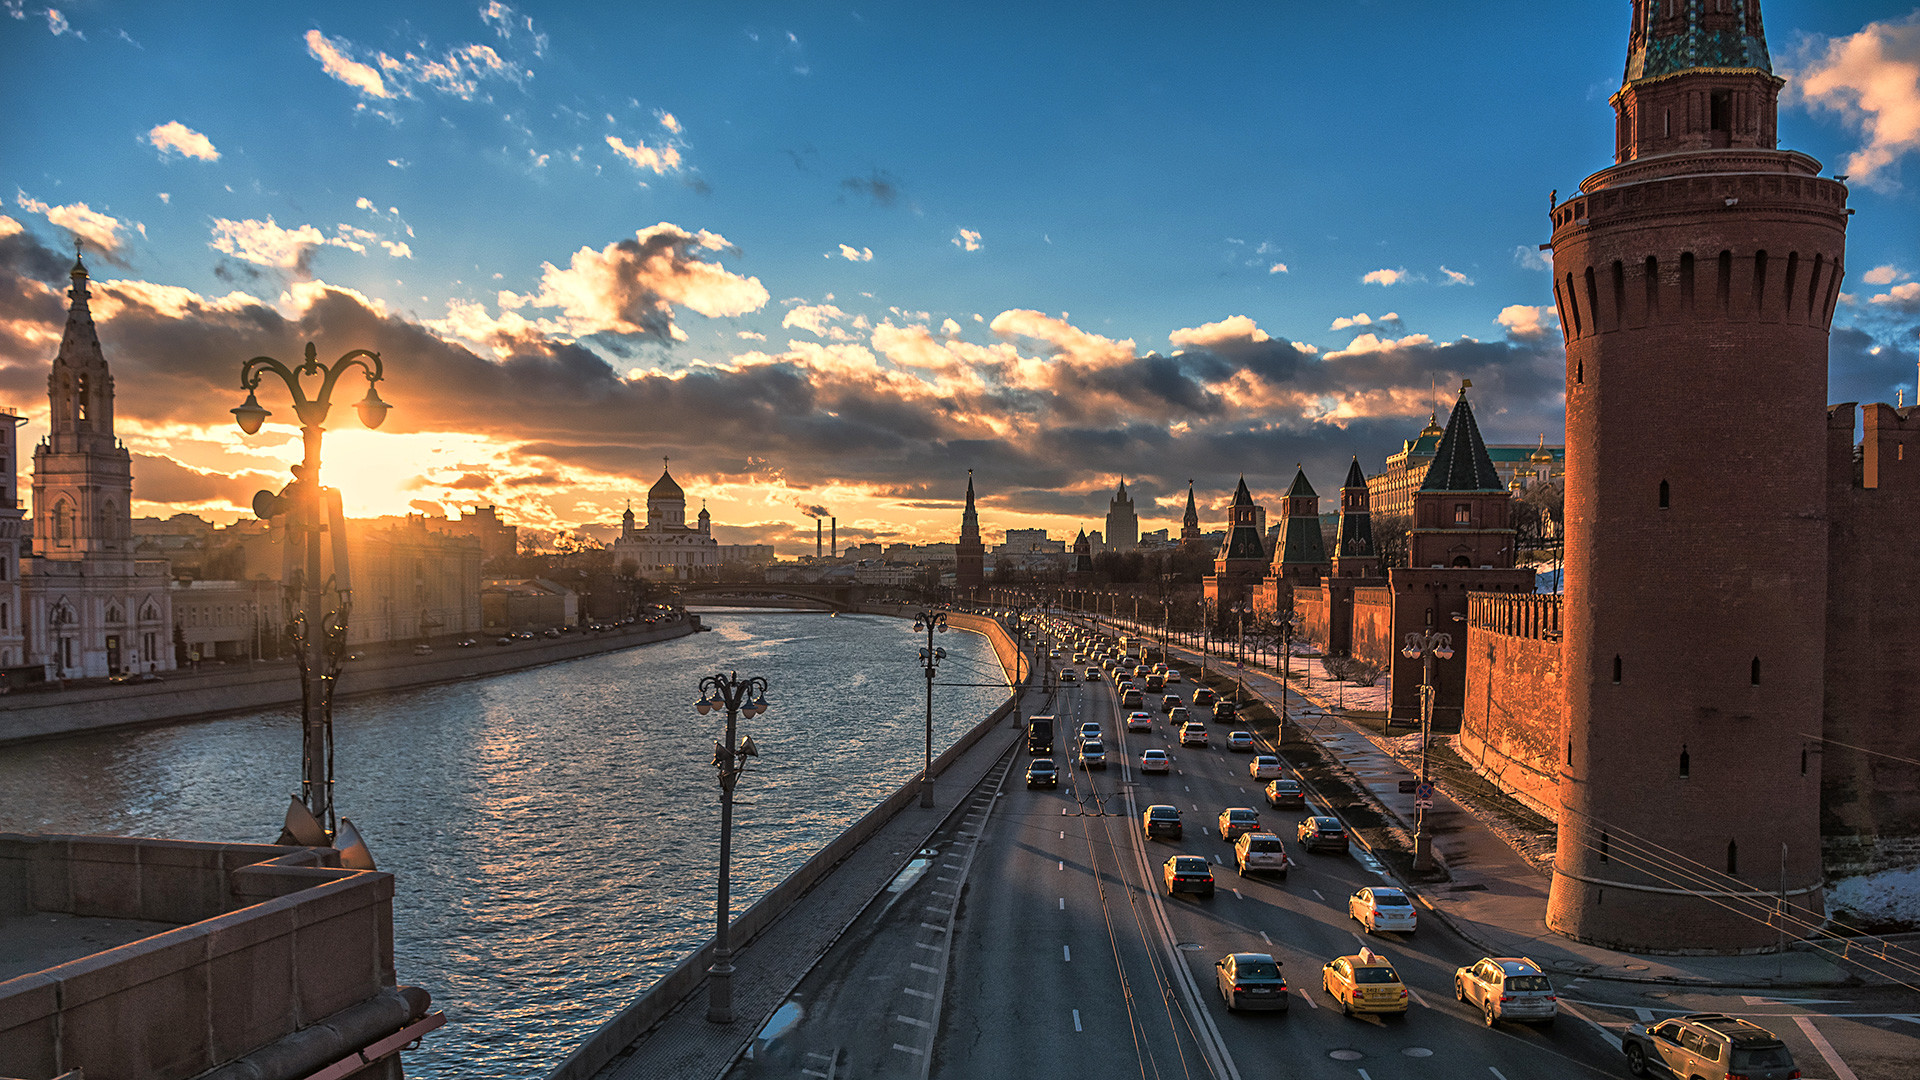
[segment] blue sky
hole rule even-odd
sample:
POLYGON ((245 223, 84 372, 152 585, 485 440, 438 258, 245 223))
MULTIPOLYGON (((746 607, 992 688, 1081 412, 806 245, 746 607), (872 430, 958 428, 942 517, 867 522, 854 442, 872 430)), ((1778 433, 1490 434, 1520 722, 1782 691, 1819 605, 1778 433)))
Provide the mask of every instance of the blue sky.
MULTIPOLYGON (((1155 505, 1143 527, 1168 524, 1191 476, 1209 507, 1222 507, 1239 473, 1270 503, 1301 461, 1327 496, 1355 454, 1371 472, 1465 376, 1491 440, 1559 439, 1562 361, 1539 244, 1549 196, 1608 164, 1629 4, 1272 3, 1263 5, 221 4, 5 3, 0 12, 5 267, 17 300, 0 314, 0 394, 31 418, 43 417, 53 252, 86 235, 143 513, 193 512, 228 521, 293 458, 290 427, 243 440, 227 419, 240 362, 252 354, 381 348, 394 415, 378 435, 335 422, 326 460, 353 513, 499 504, 530 528, 608 527, 669 457, 688 492, 711 500, 723 540, 785 540, 811 533, 808 507, 837 513, 844 536, 933 540, 952 531, 965 469, 977 468, 987 528, 1095 525, 1118 474, 1155 505)), ((1848 289, 1834 337, 1832 400, 1912 398, 1919 305, 1920 8, 1885 3, 1767 2, 1763 12, 1776 69, 1789 77, 1780 142, 1853 174, 1848 289)))

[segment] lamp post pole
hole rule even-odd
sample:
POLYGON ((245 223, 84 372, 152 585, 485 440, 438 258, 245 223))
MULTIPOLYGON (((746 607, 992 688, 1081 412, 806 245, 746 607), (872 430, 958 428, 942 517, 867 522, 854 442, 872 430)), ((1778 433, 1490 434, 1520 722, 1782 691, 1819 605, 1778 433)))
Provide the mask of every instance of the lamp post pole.
POLYGON ((384 377, 380 354, 362 349, 351 350, 330 365, 319 364, 314 343, 307 342, 303 361, 292 368, 269 356, 257 356, 243 363, 240 382, 248 397, 242 405, 231 410, 244 434, 256 434, 271 412, 257 402, 256 390, 269 372, 286 384, 303 435, 303 462, 294 469, 295 481, 278 495, 263 490, 254 497, 254 510, 262 518, 288 514, 289 536, 296 527, 303 535, 306 558, 303 579, 299 584, 301 607, 292 624, 300 661, 302 696, 302 783, 306 808, 331 838, 336 829, 333 784, 331 710, 335 681, 343 655, 352 597, 344 557, 344 537, 333 536, 339 558, 333 572, 340 599, 330 626, 325 608, 321 537, 329 518, 329 497, 320 484, 321 442, 337 379, 352 368, 360 368, 367 382, 366 396, 356 405, 362 424, 371 429, 380 427, 390 407, 378 397, 376 385, 384 377), (315 396, 308 398, 301 379, 321 378, 315 396))
POLYGON ((721 787, 721 823, 714 962, 709 969, 710 990, 707 1020, 717 1023, 730 1023, 733 1019, 731 980, 734 971, 730 938, 730 867, 733 796, 735 785, 749 758, 759 756, 750 735, 735 744, 736 722, 741 715, 751 718, 767 710, 765 678, 754 676, 741 680, 735 672, 703 678, 700 684, 701 696, 695 707, 703 716, 716 706, 724 707, 727 714, 724 742, 715 740, 712 764, 717 768, 721 787))
POLYGON ((1279 628, 1284 640, 1284 652, 1281 659, 1282 665, 1282 691, 1278 739, 1284 743, 1287 718, 1286 705, 1288 693, 1288 682, 1290 673, 1291 641, 1298 628, 1298 613, 1290 610, 1285 617, 1279 621, 1279 628))
POLYGON ((1432 680, 1434 659, 1446 660, 1453 656, 1450 634, 1434 632, 1430 623, 1423 632, 1407 633, 1402 653, 1405 658, 1422 660, 1421 711, 1421 741, 1420 798, 1414 848, 1414 871, 1432 870, 1431 835, 1428 827, 1429 751, 1434 693, 1432 680))
POLYGON ((924 631, 927 636, 927 645, 919 651, 919 657, 923 664, 926 683, 926 699, 925 754, 920 786, 919 806, 930 809, 934 804, 931 774, 931 737, 933 681, 937 672, 937 662, 946 656, 944 649, 934 647, 934 633, 947 631, 947 615, 943 612, 923 612, 916 613, 913 629, 917 632, 924 631))

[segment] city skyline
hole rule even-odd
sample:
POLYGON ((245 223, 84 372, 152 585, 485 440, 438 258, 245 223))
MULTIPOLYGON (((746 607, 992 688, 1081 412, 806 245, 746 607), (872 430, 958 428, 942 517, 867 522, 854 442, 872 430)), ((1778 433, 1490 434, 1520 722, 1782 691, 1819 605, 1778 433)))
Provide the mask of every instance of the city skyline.
MULTIPOLYGON (((1179 526, 1188 477, 1197 478, 1203 528, 1219 528, 1238 474, 1270 505, 1302 462, 1318 488, 1331 491, 1355 454, 1370 474, 1468 379, 1489 442, 1560 441, 1564 355, 1541 253, 1549 192, 1571 195, 1585 166, 1606 162, 1628 4, 1574 12, 1490 7, 1470 19, 1415 3, 1243 12, 968 7, 964 16, 893 5, 827 13, 758 6, 711 11, 488 5, 199 9, 187 23, 131 5, 0 8, 12 150, 0 223, 0 396, 45 434, 45 372, 59 341, 73 236, 83 240, 135 478, 135 513, 238 519, 255 488, 281 486, 298 447, 283 397, 262 436, 244 439, 231 423, 240 362, 257 353, 383 351, 392 417, 375 433, 336 411, 325 473, 357 517, 496 505, 525 529, 615 531, 627 500, 642 501, 665 455, 691 500, 706 499, 720 542, 810 547, 811 513, 838 517, 841 542, 952 540, 970 467, 977 473, 983 530, 1098 528, 1120 476, 1139 500, 1142 531, 1179 526)), ((1779 141, 1851 177, 1850 269, 1830 348, 1830 400, 1912 400, 1920 291, 1912 154, 1920 135, 1920 10, 1870 3, 1769 3, 1766 14, 1775 68, 1787 77, 1779 141)))

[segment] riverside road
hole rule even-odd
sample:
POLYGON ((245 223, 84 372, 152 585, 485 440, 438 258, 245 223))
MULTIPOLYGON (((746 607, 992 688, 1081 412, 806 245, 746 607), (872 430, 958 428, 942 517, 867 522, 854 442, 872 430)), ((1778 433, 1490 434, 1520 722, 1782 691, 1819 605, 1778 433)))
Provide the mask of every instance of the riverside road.
MULTIPOLYGON (((1362 846, 1344 854, 1307 854, 1293 841, 1296 823, 1318 809, 1274 811, 1247 770, 1251 755, 1225 750, 1226 724, 1210 724, 1212 747, 1184 749, 1159 713, 1150 732, 1129 732, 1110 683, 1063 684, 1053 702, 1060 789, 1027 791, 1024 747, 1010 753, 884 895, 800 984, 729 1077, 890 1077, 1117 1076, 1390 1078, 1481 1076, 1495 1080, 1627 1075, 1617 1033, 1628 1024, 1690 1011, 1723 1011, 1756 1019, 1786 1041, 1805 1077, 1857 1080, 1904 1077, 1920 1041, 1920 1001, 1908 988, 1888 985, 1766 988, 1707 985, 1682 957, 1652 965, 1672 983, 1556 976, 1563 1009, 1554 1026, 1494 1025, 1453 997, 1453 972, 1489 953, 1422 906, 1418 932, 1365 934, 1347 915, 1347 898, 1362 886, 1399 884, 1362 846), (1321 964, 1366 946, 1394 961, 1412 994, 1406 1016, 1346 1017, 1321 987, 1321 964), (1214 960, 1234 951, 1270 952, 1280 961, 1291 992, 1285 1014, 1229 1012, 1215 987, 1214 960), (1257 808, 1263 828, 1284 838, 1294 865, 1287 877, 1239 876, 1214 819, 1233 805, 1257 808), (1175 852, 1207 856, 1219 887, 1211 899, 1164 894, 1159 864, 1175 852), (1090 772, 1069 764, 1073 733, 1085 719, 1103 725, 1110 767, 1090 772), (1138 826, 1140 812, 1155 802, 1177 805, 1185 821, 1182 841, 1145 841, 1138 826), (1164 747, 1174 759, 1171 773, 1142 776, 1137 769, 1140 750, 1164 747)), ((1745 966, 1771 972, 1774 959, 1750 956, 1702 969, 1711 979, 1745 966)))

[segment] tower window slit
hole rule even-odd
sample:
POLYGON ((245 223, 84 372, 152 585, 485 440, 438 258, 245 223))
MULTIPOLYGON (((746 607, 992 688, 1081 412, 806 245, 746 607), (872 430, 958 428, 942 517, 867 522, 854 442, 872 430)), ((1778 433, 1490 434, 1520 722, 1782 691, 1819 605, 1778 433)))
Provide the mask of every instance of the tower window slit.
POLYGON ((1800 756, 1800 771, 1803 776, 1808 775, 1809 757, 1808 749, 1803 745, 1800 756))
POLYGON ((1610 852, 1610 834, 1604 830, 1601 835, 1598 851, 1599 862, 1609 862, 1610 852))
POLYGON ((1756 657, 1751 660, 1750 679, 1750 684, 1754 686, 1759 686, 1761 681, 1760 677, 1761 667, 1761 662, 1760 658, 1756 657))
POLYGON ((1756 314, 1762 313, 1764 306, 1764 300, 1768 262, 1767 253, 1763 250, 1755 252, 1754 261, 1754 276, 1752 286, 1753 306, 1756 314))
POLYGON ((1680 778, 1690 778, 1690 756, 1686 744, 1683 744, 1679 759, 1679 774, 1680 778))
POLYGON ((1658 506, 1661 510, 1670 508, 1670 485, 1668 481, 1663 479, 1659 484, 1658 491, 1658 506))
POLYGON ((1736 841, 1730 840, 1727 847, 1726 866, 1727 875, 1738 875, 1738 854, 1736 841))
POLYGON ((1660 307, 1658 259, 1653 256, 1647 256, 1644 266, 1646 315, 1649 321, 1657 319, 1660 307))
POLYGON ((1577 338, 1584 330, 1572 273, 1568 272, 1565 276, 1565 285, 1568 305, 1572 312, 1574 333, 1577 338))
POLYGON ((1799 258, 1797 251, 1789 253, 1785 275, 1784 291, 1785 305, 1784 316, 1791 318, 1791 303, 1794 293, 1797 277, 1799 258))
POLYGON ((1710 99, 1710 129, 1715 132, 1730 132, 1732 128, 1732 95, 1730 90, 1720 90, 1712 92, 1710 99))
POLYGON ((1622 673, 1623 665, 1621 656, 1617 654, 1613 659, 1612 682, 1619 685, 1622 681, 1622 673))
POLYGON ((1589 314, 1595 319, 1597 332, 1600 327, 1600 323, 1598 311, 1598 299, 1596 277, 1593 268, 1589 265, 1584 274, 1585 288, 1589 314))
POLYGON ((1724 312, 1730 307, 1730 291, 1732 260, 1732 252, 1723 249, 1718 258, 1717 298, 1720 308, 1724 312))
POLYGON ((1612 322, 1615 329, 1620 327, 1624 318, 1625 296, 1624 268, 1621 260, 1614 260, 1612 264, 1613 318, 1612 322))
POLYGON ((1816 254, 1808 285, 1807 300, 1808 318, 1812 319, 1815 314, 1815 306, 1817 302, 1819 293, 1819 280, 1823 270, 1825 262, 1823 254, 1816 254))
POLYGON ((1684 251, 1680 258, 1680 299, 1683 310, 1691 312, 1694 302, 1695 260, 1693 253, 1684 251))

